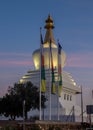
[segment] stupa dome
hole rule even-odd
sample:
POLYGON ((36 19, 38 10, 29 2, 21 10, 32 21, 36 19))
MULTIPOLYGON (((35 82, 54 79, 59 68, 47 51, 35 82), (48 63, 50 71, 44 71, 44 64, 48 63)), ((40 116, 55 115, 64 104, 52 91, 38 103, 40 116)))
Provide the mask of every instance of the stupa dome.
MULTIPOLYGON (((35 63, 35 68, 38 69, 40 68, 40 49, 38 49, 34 51, 32 57, 33 55, 34 65, 35 63)), ((56 68, 58 67, 58 52, 57 48, 52 48, 53 64, 55 69, 56 68)), ((44 62, 45 68, 48 69, 49 67, 49 48, 44 48, 44 60, 45 58, 44 62)), ((62 57, 61 55, 62 60, 61 58, 62 63, 61 64, 63 68, 65 66, 66 56, 65 52, 63 50, 61 53, 62 57)))
MULTIPOLYGON (((51 18, 49 14, 47 21, 46 19, 46 25, 45 26, 46 30, 46 34, 45 35, 43 47, 44 49, 44 57, 45 61, 44 59, 45 67, 47 70, 49 67, 49 52, 50 40, 50 38, 52 43, 51 44, 52 49, 53 63, 54 67, 57 68, 58 66, 58 49, 55 41, 54 38, 52 30, 54 27, 52 18, 51 18)), ((34 63, 36 70, 40 69, 40 49, 38 49, 34 51, 32 55, 34 63)), ((62 58, 61 61, 62 63, 61 64, 63 68, 65 66, 66 56, 65 52, 62 50, 61 55, 62 55, 61 58, 62 58)))

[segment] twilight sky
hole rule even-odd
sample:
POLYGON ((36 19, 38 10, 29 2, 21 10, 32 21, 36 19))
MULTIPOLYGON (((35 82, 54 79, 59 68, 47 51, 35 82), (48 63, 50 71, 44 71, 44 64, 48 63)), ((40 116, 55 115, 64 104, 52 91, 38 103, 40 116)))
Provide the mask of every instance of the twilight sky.
MULTIPOLYGON (((60 40, 60 44, 63 46, 63 50, 66 52, 67 56, 67 60, 66 65, 64 69, 65 70, 69 72, 75 80, 78 85, 82 85, 84 87, 93 87, 93 0, 38 0, 40 1, 34 0, 0 0, 0 96, 4 95, 7 90, 8 86, 12 85, 16 82, 29 70, 33 68, 32 54, 35 49, 39 48, 40 41, 40 37, 39 31, 40 33, 40 27, 44 28, 46 18, 47 18, 49 13, 51 15, 54 21, 55 28, 53 32, 54 33, 55 41, 60 40)), ((42 29, 43 37, 45 34, 45 29, 42 29)))

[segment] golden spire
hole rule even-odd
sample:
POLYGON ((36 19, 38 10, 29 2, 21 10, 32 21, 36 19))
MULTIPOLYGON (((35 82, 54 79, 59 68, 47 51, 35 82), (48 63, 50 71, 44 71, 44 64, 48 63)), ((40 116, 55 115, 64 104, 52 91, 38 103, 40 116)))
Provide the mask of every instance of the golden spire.
POLYGON ((45 28, 47 29, 51 29, 49 28, 53 29, 54 28, 53 21, 50 15, 49 15, 47 20, 45 21, 46 23, 45 28))
POLYGON ((52 47, 56 47, 56 45, 53 34, 52 29, 54 28, 53 21, 50 15, 48 15, 48 17, 46 21, 45 20, 46 24, 45 26, 46 32, 44 42, 45 47, 46 46, 49 46, 50 40, 51 38, 52 43, 52 47))

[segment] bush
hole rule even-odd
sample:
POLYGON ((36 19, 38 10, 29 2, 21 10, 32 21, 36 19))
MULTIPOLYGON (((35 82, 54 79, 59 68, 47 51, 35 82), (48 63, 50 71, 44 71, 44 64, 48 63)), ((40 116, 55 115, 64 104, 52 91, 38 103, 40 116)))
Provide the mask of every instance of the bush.
POLYGON ((41 130, 39 126, 37 125, 31 125, 31 128, 27 129, 30 130, 41 130))
POLYGON ((49 126, 49 130, 61 130, 61 128, 57 126, 49 126))
POLYGON ((10 126, 6 126, 5 128, 4 126, 4 130, 16 130, 16 128, 10 126))

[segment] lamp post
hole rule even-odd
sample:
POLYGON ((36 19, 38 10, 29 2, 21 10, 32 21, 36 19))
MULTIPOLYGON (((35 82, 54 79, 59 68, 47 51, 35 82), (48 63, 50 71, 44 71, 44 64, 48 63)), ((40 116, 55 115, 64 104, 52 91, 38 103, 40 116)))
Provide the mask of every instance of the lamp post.
POLYGON ((82 120, 81 120, 83 124, 83 98, 82 86, 81 87, 81 118, 82 120))
POLYGON ((23 100, 23 130, 25 130, 25 100, 23 100))

